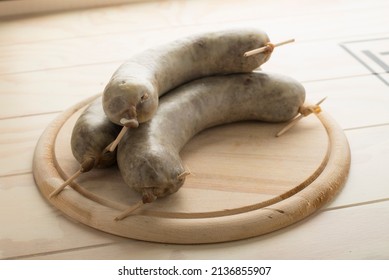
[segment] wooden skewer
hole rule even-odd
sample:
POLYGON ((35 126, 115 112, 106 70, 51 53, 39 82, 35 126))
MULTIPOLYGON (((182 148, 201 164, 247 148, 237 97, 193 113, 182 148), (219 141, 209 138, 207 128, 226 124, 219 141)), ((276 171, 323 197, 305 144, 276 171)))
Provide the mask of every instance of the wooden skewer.
POLYGON ((295 118, 286 126, 280 131, 275 135, 278 137, 282 135, 295 125, 298 121, 302 119, 304 116, 305 115, 301 114, 295 118))
POLYGON ((49 198, 53 198, 51 197, 55 196, 61 192, 68 184, 74 180, 80 175, 82 174, 82 170, 80 169, 70 177, 59 187, 52 192, 49 196, 49 198))
POLYGON ((79 176, 83 173, 87 172, 94 168, 96 161, 94 157, 88 157, 83 160, 78 171, 68 178, 62 185, 52 192, 49 196, 49 198, 51 198, 56 195, 57 195, 68 185, 79 176))
POLYGON ((315 104, 314 106, 319 108, 319 110, 317 112, 313 110, 309 110, 310 113, 307 114, 303 114, 301 113, 296 117, 287 125, 281 130, 276 134, 276 137, 278 137, 282 135, 290 129, 300 120, 304 117, 308 116, 311 113, 315 113, 316 114, 320 112, 320 108, 319 105, 326 100, 327 97, 324 97, 324 98, 315 104))
POLYGON ((122 220, 128 216, 133 212, 143 205, 144 205, 143 201, 141 200, 135 204, 131 206, 124 211, 116 217, 115 218, 114 220, 117 221, 122 220))
POLYGON ((295 39, 291 39, 281 42, 275 44, 269 43, 262 47, 245 52, 244 55, 246 57, 263 52, 274 49, 276 47, 284 45, 290 43, 295 42, 295 39))
MULTIPOLYGON (((59 194, 63 189, 84 172, 86 172, 93 168, 95 161, 94 163, 94 159, 92 159, 93 161, 86 161, 82 163, 80 169, 74 174, 65 181, 62 185, 52 192, 49 196, 50 199, 54 196, 59 194)), ((130 127, 138 127, 139 123, 135 120, 130 120, 122 119, 120 122, 124 125, 120 132, 114 141, 105 148, 102 153, 111 152, 113 152, 127 131, 130 127)))
POLYGON ((177 176, 178 179, 183 179, 187 177, 189 175, 191 175, 191 172, 187 170, 185 170, 185 171, 177 176))
POLYGON ((109 145, 105 148, 105 151, 112 152, 114 151, 121 140, 129 128, 135 128, 139 126, 138 120, 132 119, 129 120, 124 118, 120 120, 120 122, 123 126, 122 130, 120 132, 114 141, 109 145))
POLYGON ((187 164, 184 164, 185 171, 184 172, 184 173, 188 173, 188 175, 192 176, 196 176, 190 169, 187 164))
POLYGON ((123 126, 123 127, 118 135, 114 141, 109 145, 108 146, 106 149, 107 150, 110 152, 113 152, 116 148, 119 143, 129 128, 130 127, 123 126))

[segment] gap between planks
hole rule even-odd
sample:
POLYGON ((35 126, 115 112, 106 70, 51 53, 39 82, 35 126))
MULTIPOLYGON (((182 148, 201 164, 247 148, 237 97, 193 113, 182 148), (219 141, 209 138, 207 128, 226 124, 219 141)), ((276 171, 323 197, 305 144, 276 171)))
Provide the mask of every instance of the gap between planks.
POLYGON ((384 202, 389 202, 389 198, 382 198, 384 199, 379 199, 368 201, 356 203, 348 204, 340 206, 330 207, 327 208, 322 210, 323 211, 318 211, 318 213, 323 212, 338 210, 343 209, 355 207, 370 205, 379 203, 384 202))
POLYGON ((16 176, 30 175, 33 176, 32 171, 32 170, 30 171, 21 172, 17 173, 13 173, 0 175, 0 179, 2 178, 6 178, 16 176))
POLYGON ((352 75, 339 76, 335 77, 318 79, 308 80, 300 80, 301 83, 307 83, 305 84, 312 83, 329 81, 333 81, 347 79, 362 78, 366 77, 380 75, 384 75, 388 73, 385 71, 381 71, 383 72, 378 72, 370 73, 372 72, 367 73, 352 75))
POLYGON ((2 260, 20 260, 26 258, 35 257, 39 257, 48 256, 54 254, 70 252, 75 252, 87 249, 91 249, 104 247, 113 245, 122 243, 118 241, 119 242, 112 242, 100 244, 91 245, 82 247, 71 248, 60 250, 56 250, 48 252, 44 252, 33 254, 29 254, 16 256, 7 258, 3 258, 2 260))
POLYGON ((10 76, 22 74, 36 73, 43 72, 60 70, 67 69, 78 68, 102 65, 109 64, 121 64, 127 59, 121 59, 119 60, 113 60, 100 62, 90 63, 72 65, 53 67, 49 67, 45 68, 28 70, 24 71, 20 71, 0 73, 0 77, 3 76, 10 76))
POLYGON ((364 126, 357 127, 353 127, 342 129, 345 131, 351 131, 363 129, 367 129, 381 127, 389 126, 389 123, 382 123, 380 124, 376 124, 364 126))
POLYGON ((0 117, 0 121, 5 120, 16 119, 20 118, 24 118, 40 116, 53 114, 58 114, 62 112, 61 110, 56 110, 58 111, 53 111, 38 113, 34 113, 22 115, 8 116, 4 117, 0 117))

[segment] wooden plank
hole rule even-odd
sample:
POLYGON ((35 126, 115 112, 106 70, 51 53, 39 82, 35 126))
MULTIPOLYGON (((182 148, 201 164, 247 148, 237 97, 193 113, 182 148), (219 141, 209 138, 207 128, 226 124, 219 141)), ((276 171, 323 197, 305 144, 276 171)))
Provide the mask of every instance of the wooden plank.
POLYGON ((1 77, 0 86, 1 95, 0 96, 0 119, 9 118, 54 112, 59 112, 88 97, 103 91, 106 84, 115 70, 121 63, 106 64, 87 66, 59 69, 42 72, 33 72, 14 75, 5 75, 1 77))
POLYGON ((6 176, 14 174, 24 173, 32 171, 32 160, 35 146, 44 129, 52 120, 55 116, 55 114, 50 114, 46 115, 40 115, 31 117, 0 120, 0 151, 1 155, 0 162, 1 169, 0 172, 0 176, 6 176))
POLYGON ((366 2, 345 1, 329 4, 322 1, 312 1, 299 5, 286 0, 265 3, 260 3, 256 0, 230 1, 214 0, 212 1, 155 1, 108 7, 101 9, 93 9, 13 19, 0 19, 0 30, 3 40, 0 44, 9 44, 77 37, 133 31, 141 32, 152 29, 166 30, 182 26, 200 26, 241 24, 245 22, 272 29, 288 36, 297 36, 301 38, 324 38, 346 36, 358 34, 365 34, 369 27, 375 25, 375 33, 384 32, 385 25, 381 24, 385 15, 378 12, 387 9, 388 3, 382 0, 377 0, 366 2), (332 25, 327 23, 337 21, 341 22, 342 26, 332 25), (358 28, 345 28, 351 25, 358 25, 358 28), (316 24, 313 28, 308 22, 316 24), (301 36, 302 31, 305 35, 301 36), (283 9, 279 9, 282 5, 283 9))
MULTIPOLYGON (((326 96, 329 98, 322 104, 322 108, 329 112, 339 123, 344 129, 348 129, 389 123, 389 112, 386 105, 389 104, 389 95, 387 94, 389 87, 374 75, 367 75, 369 76, 353 77, 341 79, 336 79, 324 81, 309 82, 303 83, 307 93, 307 100, 314 102, 321 99, 326 96)), ((384 75, 389 78, 389 73, 384 75)))
POLYGON ((0 18, 0 32, 3 36, 0 45, 16 44, 69 38, 89 36, 114 33, 130 30, 141 30, 155 28, 168 27, 172 21, 171 10, 170 6, 179 4, 175 2, 169 1, 165 4, 155 1, 143 1, 143 3, 133 3, 126 5, 121 5, 107 6, 103 8, 93 8, 68 12, 50 13, 31 16, 24 16, 0 18))
MULTIPOLYGON (((39 71, 44 71, 61 68, 113 62, 122 63, 130 57, 148 48, 195 33, 228 28, 228 26, 223 25, 217 27, 213 26, 203 27, 182 27, 164 32, 160 30, 151 30, 140 33, 135 31, 124 34, 108 34, 99 36, 39 42, 33 42, 22 44, 0 46, 0 75, 39 71)), ((291 73, 298 79, 309 80, 326 79, 343 76, 362 75, 370 72, 344 51, 339 45, 340 39, 331 39, 318 42, 310 42, 298 41, 293 44, 277 48, 273 54, 272 58, 263 68, 291 73), (337 67, 332 67, 335 60, 337 67), (300 72, 305 73, 303 77, 300 72), (275 65, 271 69, 270 65, 275 65)), ((280 35, 270 29, 265 28, 272 40, 279 41, 286 37, 296 36, 294 34, 280 35)), ((247 26, 257 27, 256 22, 247 26)), ((348 39, 364 38, 355 36, 348 39)))
POLYGON ((347 130, 346 134, 349 140, 350 146, 352 153, 352 160, 349 178, 345 186, 339 195, 328 207, 330 208, 343 207, 346 205, 351 205, 384 199, 389 199, 389 191, 388 187, 389 175, 387 171, 387 166, 389 166, 389 151, 387 147, 389 147, 389 125, 380 126, 362 129, 347 130))
POLYGON ((30 173, 24 175, 4 177, 0 177, 0 201, 1 209, 0 218, 2 225, 0 228, 0 259, 9 258, 26 255, 32 255, 47 252, 96 245, 107 244, 120 241, 121 239, 115 236, 102 233, 65 218, 59 211, 49 205, 40 194, 34 183, 33 177, 30 173))
POLYGON ((387 241, 388 223, 381 222, 389 219, 389 201, 357 207, 352 207, 334 211, 327 211, 321 212, 291 228, 287 228, 280 231, 263 236, 241 241, 219 244, 190 246, 186 245, 165 245, 143 242, 136 242, 129 240, 102 247, 69 250, 65 252, 54 252, 38 256, 26 256, 25 259, 118 259, 232 259, 325 259, 389 259, 389 245, 387 241), (132 255, 128 252, 137 252, 132 255))
MULTIPOLYGON (((82 1, 74 0, 69 0, 65 2, 54 1, 46 0, 36 0, 32 3, 26 0, 22 1, 4 1, 0 2, 0 16, 8 16, 38 14, 46 12, 62 11, 92 7, 106 6, 107 2, 103 0, 86 0, 82 1)), ((110 0, 110 5, 127 3, 140 0, 110 0)))

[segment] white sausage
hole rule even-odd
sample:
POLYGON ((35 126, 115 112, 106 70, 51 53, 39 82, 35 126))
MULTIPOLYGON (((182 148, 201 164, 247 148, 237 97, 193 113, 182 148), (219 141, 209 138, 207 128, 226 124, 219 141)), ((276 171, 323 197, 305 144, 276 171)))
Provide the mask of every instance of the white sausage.
POLYGON ((137 127, 139 123, 149 121, 158 107, 158 97, 170 90, 186 82, 202 77, 219 74, 250 72, 266 62, 270 57, 271 51, 262 53, 248 57, 243 56, 244 52, 264 45, 269 42, 268 36, 259 29, 235 29, 226 31, 212 32, 192 36, 146 51, 133 57, 118 68, 105 88, 103 96, 103 104, 104 110, 109 119, 116 124, 137 127))
POLYGON ((116 163, 116 152, 109 152, 103 153, 104 149, 115 139, 120 131, 121 127, 111 122, 106 116, 103 111, 102 104, 102 99, 100 96, 90 104, 80 116, 77 120, 73 129, 71 139, 71 146, 72 152, 77 161, 81 164, 81 168, 82 172, 86 172, 95 167, 102 168, 110 166, 116 163))
POLYGON ((117 157, 118 166, 125 181, 129 186, 142 194, 144 202, 149 202, 177 191, 184 184, 184 176, 179 176, 185 172, 179 153, 183 146, 197 133, 206 128, 226 123, 244 120, 254 120, 270 122, 281 122, 289 120, 296 116, 305 99, 305 91, 303 87, 298 81, 282 75, 259 72, 247 74, 236 74, 232 75, 208 77, 191 82, 176 89, 161 99, 160 105, 157 112, 151 120, 132 130, 124 138, 119 145, 117 157))

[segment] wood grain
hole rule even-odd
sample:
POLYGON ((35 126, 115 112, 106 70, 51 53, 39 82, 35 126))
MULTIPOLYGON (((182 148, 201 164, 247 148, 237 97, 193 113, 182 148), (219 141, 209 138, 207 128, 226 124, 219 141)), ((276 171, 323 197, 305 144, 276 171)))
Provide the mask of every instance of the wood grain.
POLYGON ((50 114, 48 115, 39 115, 26 118, 15 118, 3 120, 0 120, 0 129, 1 133, 0 138, 1 151, 0 164, 1 168, 0 172, 0 176, 8 176, 14 174, 26 173, 32 171, 32 158, 37 141, 44 129, 52 120, 55 114, 50 114))
POLYGON ((79 248, 105 245, 121 241, 120 239, 112 235, 100 233, 88 227, 68 219, 63 215, 57 209, 46 203, 45 199, 37 190, 32 174, 28 174, 0 177, 0 202, 2 213, 6 212, 14 214, 1 216, 0 239, 0 259, 14 258, 20 256, 35 255, 44 254, 51 251, 62 251, 71 248, 79 248), (20 203, 15 203, 15 197, 19 198, 20 203))

